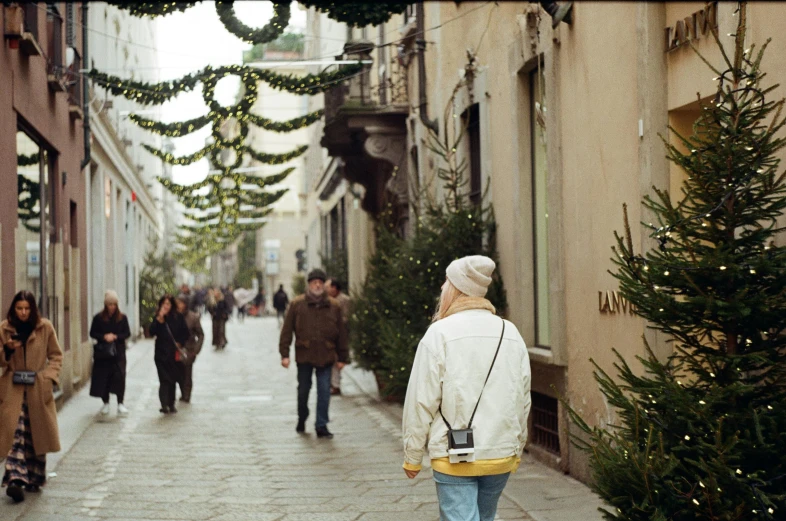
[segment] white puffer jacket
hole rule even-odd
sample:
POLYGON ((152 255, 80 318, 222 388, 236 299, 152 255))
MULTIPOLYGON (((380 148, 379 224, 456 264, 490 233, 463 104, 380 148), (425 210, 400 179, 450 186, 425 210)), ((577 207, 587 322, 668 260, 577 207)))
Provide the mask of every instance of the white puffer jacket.
MULTIPOLYGON (((438 411, 441 404, 443 414, 454 429, 466 428, 490 368, 502 331, 503 320, 486 310, 468 310, 454 314, 431 325, 418 347, 404 405, 403 426, 403 439, 406 464, 420 465, 427 448, 431 459, 448 457, 447 428, 438 411)), ((529 359, 525 343, 517 329, 511 322, 505 321, 505 332, 498 356, 483 393, 473 423, 476 461, 520 456, 527 439, 527 421, 531 404, 530 392, 531 374, 529 359)))

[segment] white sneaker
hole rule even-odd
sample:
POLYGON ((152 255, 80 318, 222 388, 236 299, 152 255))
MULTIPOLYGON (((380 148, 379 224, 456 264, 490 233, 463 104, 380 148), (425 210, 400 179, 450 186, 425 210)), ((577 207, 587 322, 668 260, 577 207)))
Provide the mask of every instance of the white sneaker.
POLYGON ((123 416, 125 416, 129 414, 129 410, 126 408, 124 404, 120 403, 119 405, 118 403, 118 415, 123 416))
POLYGON ((105 403, 107 404, 104 404, 100 411, 100 414, 103 415, 108 415, 110 412, 110 407, 109 403, 105 403))

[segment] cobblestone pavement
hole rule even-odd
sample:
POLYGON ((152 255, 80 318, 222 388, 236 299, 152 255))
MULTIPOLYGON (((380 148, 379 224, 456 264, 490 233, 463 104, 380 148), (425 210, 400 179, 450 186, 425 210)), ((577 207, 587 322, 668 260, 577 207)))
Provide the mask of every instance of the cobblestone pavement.
MULTIPOLYGON (((130 351, 126 405, 132 410, 128 418, 116 418, 114 401, 109 419, 99 419, 100 399, 87 400, 84 395, 64 406, 60 416, 82 414, 89 422, 74 445, 55 461, 55 474, 40 495, 29 494, 26 502, 14 506, 4 494, 0 499, 0 521, 176 520, 191 521, 338 521, 437 520, 438 514, 434 485, 428 470, 414 480, 407 480, 401 468, 400 428, 397 420, 345 378, 344 395, 331 401, 333 440, 317 439, 313 430, 316 390, 312 388, 312 413, 305 436, 296 435, 296 372, 281 368, 277 351, 278 333, 276 318, 249 318, 242 324, 232 320, 227 327, 229 343, 225 352, 213 352, 208 335, 205 348, 196 363, 192 404, 179 406, 179 414, 164 416, 158 412, 157 381, 150 340, 138 343, 130 351)), ((531 519, 509 499, 501 498, 498 518, 509 520, 531 519)))

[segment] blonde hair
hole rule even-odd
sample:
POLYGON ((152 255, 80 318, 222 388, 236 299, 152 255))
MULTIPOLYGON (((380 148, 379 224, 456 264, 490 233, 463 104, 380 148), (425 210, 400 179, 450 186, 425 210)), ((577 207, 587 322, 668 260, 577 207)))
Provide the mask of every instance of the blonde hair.
POLYGON ((455 301, 465 294, 456 288, 447 278, 446 281, 442 288, 442 290, 439 301, 437 306, 437 310, 433 317, 432 321, 435 322, 445 317, 446 314, 455 301))

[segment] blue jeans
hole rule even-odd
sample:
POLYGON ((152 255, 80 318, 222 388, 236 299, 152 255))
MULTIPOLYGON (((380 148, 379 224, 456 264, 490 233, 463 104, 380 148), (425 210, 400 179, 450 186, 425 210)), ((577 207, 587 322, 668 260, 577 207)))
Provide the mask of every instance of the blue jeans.
POLYGON ((493 521, 496 514, 497 506, 500 496, 507 483, 510 473, 496 475, 469 477, 445 475, 434 470, 433 475, 436 485, 440 511, 440 521, 493 521))
POLYGON ((309 415, 308 402, 310 392, 312 384, 312 372, 316 372, 317 388, 317 403, 316 422, 315 427, 319 429, 327 426, 329 419, 328 413, 330 400, 330 389, 332 365, 324 367, 316 367, 311 364, 297 364, 298 372, 298 416, 301 421, 305 422, 309 415))

